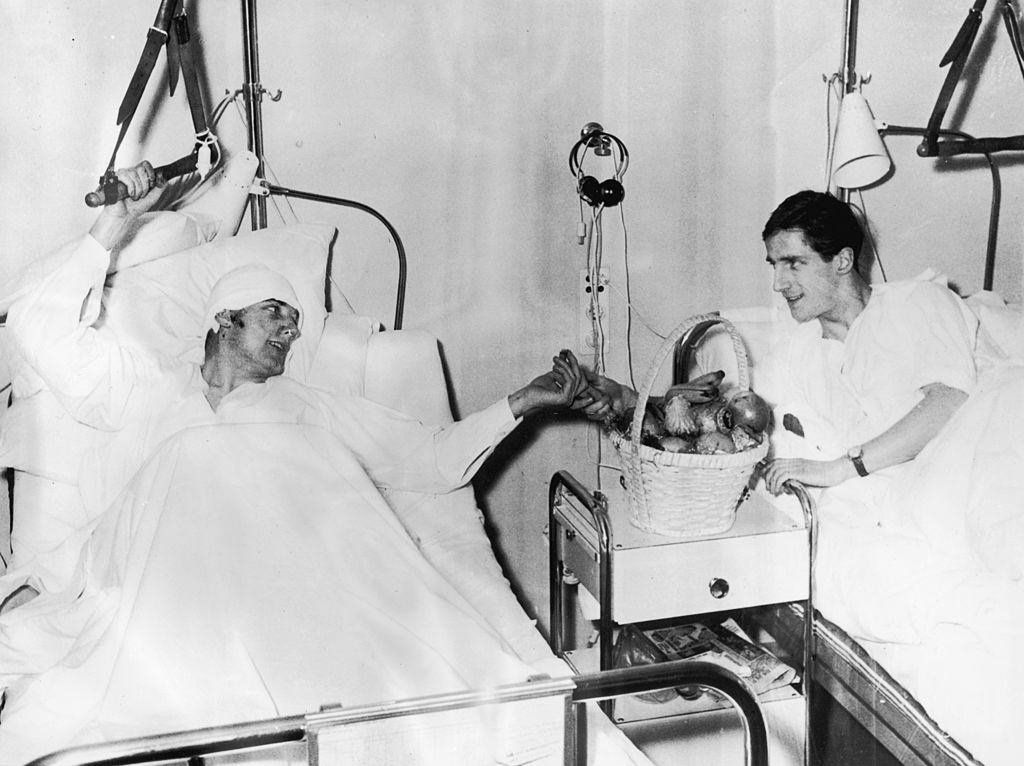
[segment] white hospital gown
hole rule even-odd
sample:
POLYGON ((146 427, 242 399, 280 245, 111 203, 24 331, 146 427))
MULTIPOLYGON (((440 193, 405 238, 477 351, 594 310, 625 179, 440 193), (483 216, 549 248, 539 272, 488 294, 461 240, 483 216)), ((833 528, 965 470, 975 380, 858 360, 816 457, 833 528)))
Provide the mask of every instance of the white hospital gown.
POLYGON ((790 340, 774 349, 768 364, 770 378, 761 389, 780 407, 790 402, 810 412, 821 421, 822 444, 832 440, 832 452, 866 442, 891 427, 921 399, 921 388, 931 383, 941 383, 970 393, 976 380, 974 350, 977 322, 958 298, 942 284, 922 279, 874 285, 868 304, 852 323, 845 341, 822 338, 820 325, 814 321, 796 327, 790 340))

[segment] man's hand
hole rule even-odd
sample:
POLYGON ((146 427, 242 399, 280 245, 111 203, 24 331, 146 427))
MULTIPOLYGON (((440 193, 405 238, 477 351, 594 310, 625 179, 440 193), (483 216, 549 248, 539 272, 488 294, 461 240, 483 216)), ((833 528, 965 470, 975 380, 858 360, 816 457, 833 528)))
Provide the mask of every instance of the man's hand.
POLYGON ((128 192, 128 198, 104 207, 89 233, 107 250, 110 250, 118 244, 130 222, 153 206, 160 196, 152 190, 163 186, 163 180, 158 178, 152 165, 147 160, 131 168, 118 170, 116 174, 119 181, 124 184, 128 192))
POLYGON ((773 495, 780 495, 784 490, 784 484, 790 480, 795 480, 807 486, 818 487, 831 487, 855 476, 855 469, 851 461, 845 456, 834 460, 824 461, 794 458, 781 458, 770 461, 764 473, 766 487, 773 495))
POLYGON ((575 399, 572 404, 572 409, 582 410, 588 419, 596 421, 604 421, 621 414, 630 407, 635 406, 637 399, 636 392, 610 378, 605 377, 589 370, 583 369, 587 386, 575 399))
POLYGON ((558 356, 554 357, 552 370, 536 378, 527 385, 509 396, 509 403, 513 413, 516 417, 528 415, 538 411, 563 407, 568 408, 586 384, 585 375, 571 351, 563 350, 558 356))

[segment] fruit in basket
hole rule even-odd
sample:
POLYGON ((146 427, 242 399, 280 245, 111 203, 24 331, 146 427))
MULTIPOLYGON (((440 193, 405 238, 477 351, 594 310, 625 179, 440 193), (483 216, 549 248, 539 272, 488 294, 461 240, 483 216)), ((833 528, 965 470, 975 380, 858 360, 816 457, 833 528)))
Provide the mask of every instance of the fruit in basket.
POLYGON ((742 428, 738 427, 732 430, 729 434, 737 453, 756 447, 761 443, 762 434, 753 435, 742 428))
POLYGON ((727 399, 725 405, 724 424, 729 432, 740 429, 756 439, 759 444, 769 425, 771 417, 771 409, 762 397, 750 390, 739 390, 732 393, 727 399))
POLYGON ((681 397, 691 403, 702 403, 711 401, 719 397, 721 383, 724 379, 724 371, 718 370, 700 376, 691 381, 676 384, 669 388, 663 397, 663 404, 666 404, 675 397, 681 397))
POLYGON ((725 403, 720 398, 716 400, 701 404, 693 405, 691 411, 699 434, 706 434, 716 432, 727 433, 729 429, 725 423, 725 403))
POLYGON ((666 452, 677 453, 692 453, 694 450, 694 443, 690 440, 677 435, 670 434, 662 437, 659 441, 658 447, 666 452))
MULTIPOLYGON (((723 392, 721 388, 725 372, 718 370, 703 375, 691 381, 670 387, 660 401, 660 406, 652 401, 647 402, 639 440, 642 445, 672 453, 729 454, 755 448, 762 443, 771 418, 771 412, 766 402, 751 390, 743 389, 723 392)), ((607 421, 607 428, 629 439, 635 410, 630 409, 607 421)))
MULTIPOLYGON (((654 403, 648 402, 641 427, 640 442, 657 447, 657 442, 666 433, 663 421, 664 417, 662 412, 654 403)), ((627 437, 630 433, 636 409, 631 407, 611 419, 607 427, 627 437)))
POLYGON ((682 396, 676 396, 664 402, 664 426, 667 433, 676 436, 692 436, 699 433, 699 427, 692 411, 692 406, 688 400, 682 396))
POLYGON ((698 454, 719 454, 726 453, 730 454, 738 451, 731 436, 720 431, 716 430, 700 434, 695 441, 694 446, 694 451, 698 454))

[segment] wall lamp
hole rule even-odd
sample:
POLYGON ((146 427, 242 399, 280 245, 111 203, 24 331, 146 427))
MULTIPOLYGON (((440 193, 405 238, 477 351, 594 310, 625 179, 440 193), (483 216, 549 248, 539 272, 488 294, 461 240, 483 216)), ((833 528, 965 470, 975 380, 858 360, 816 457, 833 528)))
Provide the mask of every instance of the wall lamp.
POLYGON ((885 177, 892 169, 892 162, 880 132, 887 127, 884 123, 875 121, 865 97, 857 90, 845 94, 842 100, 833 149, 832 164, 832 180, 835 185, 844 189, 861 188, 872 185, 885 177))
MULTIPOLYGON (((875 120, 864 96, 855 88, 856 78, 853 70, 858 0, 848 0, 845 61, 848 91, 842 101, 832 154, 832 183, 844 190, 863 188, 882 181, 890 174, 893 165, 882 137, 890 135, 915 135, 923 137, 917 149, 918 156, 945 158, 958 155, 972 154, 986 156, 992 176, 992 191, 988 243, 982 289, 992 290, 1001 193, 1001 185, 998 168, 992 158, 993 153, 1005 151, 1024 151, 1024 135, 977 138, 961 131, 940 128, 945 114, 961 76, 981 23, 986 0, 975 0, 954 40, 940 62, 940 67, 949 67, 926 127, 922 128, 896 126, 875 120)), ((1024 76, 1024 44, 1012 0, 999 0, 998 7, 1022 76, 1024 76)))

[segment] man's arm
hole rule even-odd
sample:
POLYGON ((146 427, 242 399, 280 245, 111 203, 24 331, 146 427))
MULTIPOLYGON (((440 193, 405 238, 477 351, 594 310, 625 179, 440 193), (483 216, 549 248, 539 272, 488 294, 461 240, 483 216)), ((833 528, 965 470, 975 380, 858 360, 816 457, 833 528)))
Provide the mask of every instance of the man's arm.
POLYGON ((488 407, 454 423, 443 426, 429 426, 395 411, 358 398, 339 398, 329 402, 335 432, 353 451, 376 484, 397 489, 431 492, 447 492, 467 484, 499 443, 526 417, 545 411, 568 407, 584 385, 583 374, 572 352, 564 352, 554 360, 552 370, 488 407))
POLYGON ((508 397, 509 405, 514 417, 519 418, 541 411, 557 408, 569 408, 586 385, 585 373, 571 351, 563 350, 559 355, 553 358, 553 367, 551 371, 534 379, 530 384, 519 389, 508 397))
MULTIPOLYGON (((923 395, 921 401, 891 427, 863 445, 862 461, 866 470, 871 473, 912 460, 935 437, 969 396, 963 391, 938 382, 921 388, 923 395)), ((833 486, 858 475, 852 460, 845 455, 834 460, 822 461, 791 458, 775 459, 765 472, 766 487, 774 494, 780 493, 786 481, 795 480, 809 486, 822 487, 833 486)))
POLYGON ((41 279, 11 306, 7 321, 11 337, 28 363, 75 418, 98 427, 115 427, 122 402, 118 400, 125 387, 112 384, 112 378, 130 376, 133 360, 91 327, 99 313, 101 295, 109 261, 109 249, 116 245, 132 220, 153 202, 142 202, 152 187, 153 173, 148 163, 117 174, 129 190, 131 205, 123 201, 102 210, 91 230, 56 268, 41 279))

